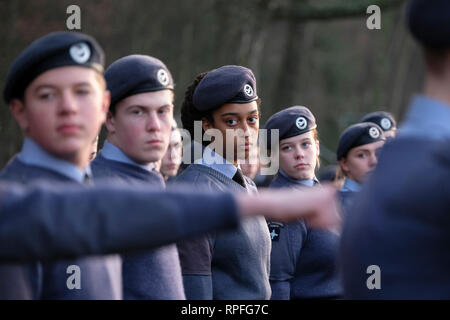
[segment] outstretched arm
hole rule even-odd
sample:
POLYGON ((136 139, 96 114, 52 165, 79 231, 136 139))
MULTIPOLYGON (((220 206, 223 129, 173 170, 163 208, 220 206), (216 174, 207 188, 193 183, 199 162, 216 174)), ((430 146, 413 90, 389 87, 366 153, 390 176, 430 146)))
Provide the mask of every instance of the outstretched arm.
POLYGON ((235 227, 239 222, 236 203, 232 195, 227 193, 206 194, 197 194, 190 192, 175 192, 153 191, 147 186, 137 186, 133 187, 100 185, 92 188, 60 184, 39 184, 29 187, 0 183, 0 260, 7 261, 35 260, 72 257, 81 255, 113 253, 161 246, 195 235, 201 234, 211 230, 235 227))
POLYGON ((69 258, 75 256, 95 254, 120 253, 155 247, 175 242, 211 231, 238 226, 239 219, 263 214, 270 219, 280 221, 288 221, 303 217, 314 227, 328 227, 337 223, 337 214, 334 199, 334 190, 330 188, 314 188, 304 191, 286 191, 266 190, 255 196, 234 195, 227 193, 199 193, 175 191, 153 191, 146 185, 129 187, 131 186, 104 184, 89 188, 73 185, 39 183, 28 187, 2 182, 0 186, 0 261, 24 261, 69 258))

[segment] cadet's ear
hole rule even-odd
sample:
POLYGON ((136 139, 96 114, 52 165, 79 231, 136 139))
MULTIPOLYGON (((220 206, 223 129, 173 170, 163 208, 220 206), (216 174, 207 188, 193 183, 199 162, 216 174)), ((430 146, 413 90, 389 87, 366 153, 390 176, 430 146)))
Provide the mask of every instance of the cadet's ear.
POLYGON ((317 151, 317 156, 321 155, 320 154, 320 144, 319 140, 315 140, 316 147, 317 151))
POLYGON ((346 175, 349 170, 348 163, 347 165, 347 160, 345 157, 339 160, 339 164, 344 174, 346 175))
POLYGON ((213 128, 211 123, 205 118, 202 118, 202 127, 205 132, 209 129, 213 128))
POLYGON ((22 132, 26 133, 28 131, 29 123, 25 110, 25 105, 23 101, 18 99, 14 99, 9 103, 10 110, 13 116, 19 125, 22 131, 22 132))
POLYGON ((108 133, 115 133, 115 120, 114 116, 111 111, 108 111, 106 117, 106 121, 105 123, 108 133))
POLYGON ((105 115, 105 119, 104 122, 106 119, 106 115, 108 112, 110 105, 111 100, 111 96, 110 91, 106 90, 105 89, 103 100, 102 111, 103 111, 105 115))

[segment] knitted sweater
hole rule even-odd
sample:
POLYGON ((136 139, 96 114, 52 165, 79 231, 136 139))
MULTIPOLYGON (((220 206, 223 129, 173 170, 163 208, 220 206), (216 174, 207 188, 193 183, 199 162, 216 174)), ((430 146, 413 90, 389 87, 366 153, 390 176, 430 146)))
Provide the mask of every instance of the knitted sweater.
MULTIPOLYGON (((179 249, 186 295, 188 299, 269 299, 271 293, 269 281, 271 244, 267 226, 263 217, 246 219, 236 231, 219 233, 215 233, 178 244, 179 249)), ((251 179, 245 177, 247 188, 243 187, 220 172, 205 166, 197 164, 192 164, 176 179, 176 183, 189 183, 198 190, 208 190, 212 192, 222 191, 245 192, 253 193, 258 191, 251 179)))
MULTIPOLYGON (((152 299, 175 300, 185 299, 181 274, 180 264, 176 245, 173 244, 154 249, 122 256, 123 262, 122 268, 123 284, 123 291, 124 299, 152 299)), ((128 183, 138 182, 147 182, 153 187, 161 189, 165 187, 162 177, 157 173, 147 171, 139 167, 107 159, 99 154, 90 165, 93 173, 96 178, 113 178, 122 180, 128 183)))
MULTIPOLYGON (((337 268, 337 261, 339 236, 329 230, 318 230, 307 227, 303 220, 299 220, 293 223, 283 224, 269 222, 270 229, 275 231, 276 237, 272 237, 271 270, 270 276, 272 291, 272 299, 299 299, 322 298, 337 298, 343 293, 337 268)), ((296 188, 301 189, 307 187, 296 183, 279 173, 271 183, 270 188, 296 188)))
MULTIPOLYGON (((25 299, 29 298, 42 299, 121 299, 121 293, 114 272, 116 261, 115 256, 92 256, 92 257, 73 259, 55 262, 46 262, 22 265, 8 266, 0 266, 0 296, 5 298, 18 299, 25 299), (67 285, 69 278, 74 272, 68 274, 68 267, 73 265, 79 267, 81 289, 71 288, 67 285), (18 283, 17 288, 13 283, 18 283)), ((78 183, 55 171, 32 165, 25 164, 15 157, 2 171, 0 177, 3 180, 25 183, 38 180, 57 181, 71 183, 78 183)), ((77 215, 77 207, 73 206, 73 214, 77 215)))

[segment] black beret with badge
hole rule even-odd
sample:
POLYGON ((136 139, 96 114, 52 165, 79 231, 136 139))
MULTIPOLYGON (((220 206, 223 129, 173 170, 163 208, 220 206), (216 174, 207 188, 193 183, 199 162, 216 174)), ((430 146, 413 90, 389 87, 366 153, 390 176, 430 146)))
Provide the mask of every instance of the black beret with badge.
POLYGON ((412 34, 419 42, 427 47, 438 49, 443 49, 450 48, 450 0, 411 0, 407 10, 407 16, 409 28, 412 34))
POLYGON ((352 125, 345 130, 340 136, 337 151, 337 160, 339 160, 346 156, 350 150, 359 146, 368 144, 379 141, 384 141, 385 139, 382 129, 376 124, 369 122, 365 122, 363 123, 359 123, 352 125))
POLYGON ((82 33, 74 32, 63 32, 51 33, 31 43, 15 60, 12 64, 7 77, 4 92, 4 100, 8 103, 15 98, 22 98, 26 89, 33 80, 43 73, 52 69, 67 66, 80 66, 90 68, 103 74, 104 60, 104 53, 101 47, 93 37, 82 33))
POLYGON ((396 128, 396 123, 395 119, 392 114, 389 113, 384 111, 376 111, 378 112, 373 112, 366 115, 360 120, 361 124, 363 122, 371 122, 376 124, 381 127, 384 131, 388 131, 396 128))
POLYGON ((280 111, 271 116, 267 121, 265 125, 265 129, 267 129, 267 145, 269 149, 271 146, 271 130, 279 130, 279 140, 281 140, 302 134, 312 130, 317 127, 315 117, 307 107, 301 106, 292 106, 294 107, 287 108, 280 111))
POLYGON ((250 69, 241 66, 231 65, 226 65, 208 72, 195 89, 193 96, 193 104, 198 111, 206 112, 215 110, 228 103, 248 103, 258 99, 256 85, 256 81, 255 77, 250 69))
POLYGON ((169 89, 174 90, 174 82, 171 73, 163 62, 156 58, 145 55, 129 55, 117 60, 109 66, 105 72, 105 78, 107 83, 107 87, 111 94, 111 104, 110 108, 114 108, 117 103, 127 97, 141 93, 157 91, 169 89))

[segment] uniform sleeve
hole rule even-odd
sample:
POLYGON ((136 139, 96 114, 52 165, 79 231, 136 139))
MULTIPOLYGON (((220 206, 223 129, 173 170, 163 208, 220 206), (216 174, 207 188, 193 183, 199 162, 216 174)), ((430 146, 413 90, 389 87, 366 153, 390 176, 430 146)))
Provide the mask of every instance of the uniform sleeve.
POLYGON ((218 193, 214 194, 174 191, 151 191, 147 185, 129 187, 114 180, 114 183, 97 183, 96 187, 69 186, 62 184, 47 184, 43 182, 26 187, 0 181, 0 261, 23 261, 71 258, 77 256, 91 254, 106 254, 158 247, 213 230, 236 227, 239 221, 235 199, 230 193, 218 193))
POLYGON ((290 282, 285 280, 286 281, 280 281, 270 280, 270 284, 272 293, 270 300, 290 300, 290 282))
POLYGON ((272 293, 271 300, 289 300, 291 297, 291 283, 295 275, 297 261, 301 251, 306 234, 306 227, 303 221, 297 221, 297 222, 285 225, 274 222, 269 222, 268 224, 272 242, 270 277, 270 281, 272 293))
POLYGON ((209 235, 206 235, 178 243, 178 249, 183 277, 183 281, 186 298, 189 300, 212 300, 213 296, 212 283, 212 273, 211 269, 212 255, 212 249, 209 235))

